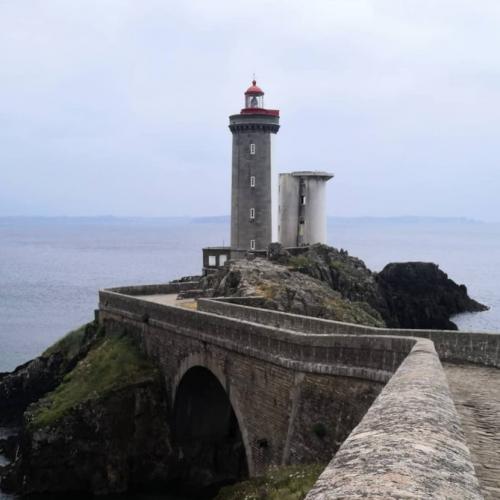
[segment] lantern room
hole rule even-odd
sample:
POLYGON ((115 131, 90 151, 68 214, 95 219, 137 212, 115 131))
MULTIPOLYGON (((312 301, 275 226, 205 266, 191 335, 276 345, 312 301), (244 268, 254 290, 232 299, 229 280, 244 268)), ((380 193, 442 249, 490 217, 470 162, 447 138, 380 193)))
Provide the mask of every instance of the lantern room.
POLYGON ((251 86, 246 90, 245 95, 245 108, 249 109, 260 108, 264 108, 264 92, 260 87, 256 85, 256 80, 253 80, 251 86))

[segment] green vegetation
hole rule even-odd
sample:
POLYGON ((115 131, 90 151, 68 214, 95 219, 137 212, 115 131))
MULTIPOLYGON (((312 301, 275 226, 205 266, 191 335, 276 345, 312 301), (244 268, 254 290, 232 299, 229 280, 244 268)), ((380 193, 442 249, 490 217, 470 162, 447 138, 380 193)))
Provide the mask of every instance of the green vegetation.
POLYGON ((222 488, 215 500, 299 500, 303 499, 312 487, 319 475, 326 466, 323 464, 313 464, 309 465, 284 466, 271 469, 266 476, 252 479, 230 486, 222 488))
POLYGON ((288 265, 292 267, 297 269, 301 269, 309 267, 315 264, 306 256, 302 254, 295 256, 291 256, 288 261, 288 265))
POLYGON ((81 347, 84 342, 88 325, 84 325, 79 328, 68 333, 43 352, 42 356, 47 357, 58 352, 62 353, 65 358, 71 358, 77 355, 81 347))
POLYGON ((340 299, 330 299, 325 302, 325 306, 333 311, 335 319, 339 321, 376 327, 384 327, 385 324, 379 313, 369 306, 368 304, 360 302, 352 302, 348 300, 340 299))
MULTIPOLYGON (((60 385, 36 404, 29 423, 30 428, 39 428, 52 424, 62 417, 72 408, 83 402, 93 399, 101 398, 113 391, 157 376, 157 371, 143 356, 131 338, 126 336, 119 337, 107 337, 101 340, 73 370, 66 375, 60 385)), ((60 341, 66 350, 71 350, 76 347, 80 329, 65 337, 60 341)))

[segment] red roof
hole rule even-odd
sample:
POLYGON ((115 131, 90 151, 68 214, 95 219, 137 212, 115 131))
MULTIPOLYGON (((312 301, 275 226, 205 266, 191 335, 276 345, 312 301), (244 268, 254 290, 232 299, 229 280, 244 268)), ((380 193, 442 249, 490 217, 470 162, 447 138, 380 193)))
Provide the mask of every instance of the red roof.
POLYGON ((261 108, 243 108, 240 113, 241 114, 249 114, 262 115, 279 116, 279 110, 272 110, 261 108))
POLYGON ((252 82, 252 86, 251 86, 246 90, 245 95, 263 95, 264 93, 262 89, 258 86, 256 84, 256 80, 253 80, 252 82))

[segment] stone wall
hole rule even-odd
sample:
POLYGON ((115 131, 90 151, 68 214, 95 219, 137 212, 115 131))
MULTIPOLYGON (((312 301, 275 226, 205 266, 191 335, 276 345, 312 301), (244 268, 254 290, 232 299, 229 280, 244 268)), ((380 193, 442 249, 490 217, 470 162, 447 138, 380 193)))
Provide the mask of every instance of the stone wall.
MULTIPOLYGON (((101 290, 99 318, 109 331, 130 331, 140 338, 144 349, 160 366, 171 392, 171 402, 175 405, 175 392, 183 376, 191 367, 202 366, 210 370, 225 388, 238 420, 246 452, 250 475, 262 474, 270 465, 326 460, 345 441, 308 496, 309 500, 355 497, 400 498, 481 498, 470 457, 440 362, 432 342, 414 337, 389 335, 387 329, 374 329, 242 306, 214 300, 199 299, 197 311, 158 304, 120 293, 101 290)), ((461 332, 428 332, 430 336, 444 334, 440 349, 451 357, 465 356, 478 362, 496 360, 495 355, 485 351, 486 347, 478 348, 472 333, 461 338, 461 332), (455 345, 445 336, 453 333, 455 345)), ((420 330, 409 333, 421 334, 420 330)))
POLYGON ((138 285, 132 286, 125 286, 106 289, 106 292, 114 292, 130 296, 152 295, 163 294, 172 294, 177 293, 195 288, 198 286, 198 281, 186 281, 184 282, 173 282, 161 284, 138 285))
POLYGON ((234 351, 280 365, 288 368, 307 372, 346 376, 381 382, 387 382, 417 341, 410 337, 367 336, 353 335, 330 335, 301 333, 273 326, 253 323, 243 320, 200 311, 196 311, 154 303, 134 297, 111 291, 100 291, 100 312, 116 312, 122 316, 154 326, 171 329, 184 336, 193 337, 216 346, 225 347, 234 351))
POLYGON ((431 342, 427 340, 420 340, 376 400, 363 419, 346 440, 307 496, 305 500, 322 500, 340 498, 426 498, 481 499, 481 493, 461 427, 442 367, 431 342))
POLYGON ((260 297, 229 299, 198 299, 198 310, 222 315, 256 323, 269 325, 294 331, 324 335, 340 334, 345 335, 396 336, 424 338, 432 340, 441 360, 455 362, 469 362, 487 366, 500 367, 500 335, 493 333, 468 332, 437 330, 427 330, 395 329, 370 327, 275 311, 257 307, 262 304, 260 297))
POLYGON ((327 342, 322 348, 332 356, 328 363, 324 354, 323 362, 313 363, 314 347, 304 348, 303 336, 290 332, 279 332, 278 338, 272 339, 273 328, 252 325, 214 315, 165 306, 110 292, 102 292, 99 318, 109 334, 127 332, 138 337, 145 351, 160 367, 170 392, 171 411, 175 405, 176 391, 184 375, 193 367, 204 367, 214 374, 225 389, 237 418, 245 447, 250 476, 264 473, 270 465, 291 464, 311 461, 328 462, 351 431, 360 421, 383 387, 396 361, 407 354, 414 342, 411 338, 395 344, 382 338, 380 344, 358 343, 359 337, 349 347, 349 339, 341 339, 336 343, 327 342), (363 361, 369 348, 395 353, 386 357, 376 356, 368 363, 363 361), (344 352, 354 366, 336 365, 334 358, 344 352))

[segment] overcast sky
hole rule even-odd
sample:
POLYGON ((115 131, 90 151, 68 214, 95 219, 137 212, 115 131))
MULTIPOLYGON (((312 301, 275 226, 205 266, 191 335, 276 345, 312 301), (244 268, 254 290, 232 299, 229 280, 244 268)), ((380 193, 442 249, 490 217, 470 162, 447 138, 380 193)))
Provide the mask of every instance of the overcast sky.
POLYGON ((328 214, 346 216, 436 215, 500 220, 500 0, 369 0, 251 1, 183 0, 0 0, 0 215, 126 215, 149 216, 216 215, 230 213, 230 135, 227 116, 240 111, 253 72, 266 94, 266 106, 281 110, 281 128, 275 140, 274 160, 278 171, 327 170, 336 173, 328 188, 328 214))

